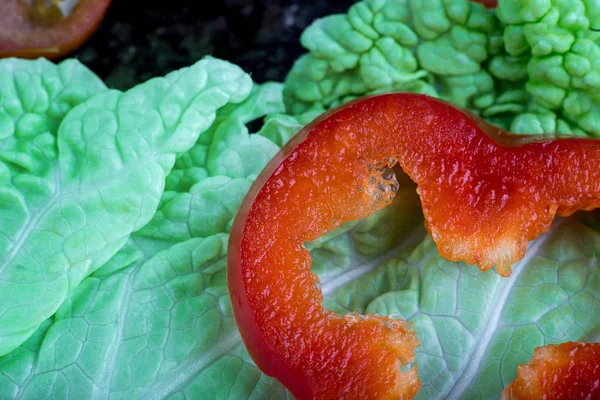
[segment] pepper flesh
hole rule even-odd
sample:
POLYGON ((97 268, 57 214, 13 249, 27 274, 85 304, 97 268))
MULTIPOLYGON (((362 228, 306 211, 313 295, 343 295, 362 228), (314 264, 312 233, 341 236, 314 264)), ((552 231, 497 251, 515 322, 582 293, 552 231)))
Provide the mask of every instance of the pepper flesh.
POLYGON ((600 343, 569 342, 558 345, 552 345, 536 348, 529 364, 518 366, 518 377, 503 391, 502 400, 539 399, 553 400, 584 399, 595 400, 600 399, 600 343))
POLYGON ((509 135, 479 119, 443 102, 419 94, 397 93, 361 99, 325 114, 301 130, 261 173, 244 201, 233 225, 228 254, 228 281, 235 319, 247 348, 257 365, 268 375, 277 377, 298 399, 358 398, 412 398, 420 387, 416 367, 402 372, 400 367, 412 361, 419 342, 410 324, 380 316, 337 315, 322 307, 323 296, 310 269, 310 254, 302 245, 347 221, 364 217, 384 207, 392 201, 397 183, 385 167, 398 163, 417 185, 428 229, 444 257, 478 264, 484 270, 497 263, 500 274, 509 275, 511 265, 523 256, 527 242, 548 229, 555 213, 566 216, 578 209, 590 209, 600 205, 600 172, 595 167, 600 161, 600 142, 589 139, 567 139, 543 141, 539 138, 509 135))
POLYGON ((80 0, 73 10, 72 14, 62 20, 51 17, 45 20, 40 19, 27 3, 26 0, 2 0, 0 4, 0 57, 10 57, 33 58, 44 57, 50 59, 57 59, 73 51, 83 44, 95 30, 103 18, 110 4, 110 0, 80 0))

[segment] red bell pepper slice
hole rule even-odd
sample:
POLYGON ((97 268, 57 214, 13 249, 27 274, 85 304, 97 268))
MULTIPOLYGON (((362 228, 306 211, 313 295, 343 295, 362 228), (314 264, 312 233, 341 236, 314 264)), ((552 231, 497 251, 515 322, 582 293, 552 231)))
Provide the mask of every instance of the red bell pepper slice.
POLYGON ((403 372, 400 367, 414 360, 414 349, 420 344, 409 323, 380 316, 338 315, 323 308, 318 279, 310 270, 311 256, 301 245, 337 227, 345 221, 364 217, 391 203, 398 184, 390 168, 397 163, 418 185, 426 226, 444 257, 478 264, 484 270, 496 265, 503 276, 509 275, 511 265, 523 256, 527 243, 548 229, 555 214, 568 215, 579 209, 592 209, 600 204, 600 141, 579 138, 552 140, 540 137, 510 135, 478 118, 441 101, 417 94, 400 93, 364 98, 327 113, 301 130, 261 173, 244 201, 235 221, 230 238, 228 261, 228 282, 235 319, 250 354, 258 366, 268 375, 276 377, 299 399, 382 398, 412 398, 420 387, 416 367, 403 372))
POLYGON ((44 9, 46 2, 34 0, 29 2, 24 0, 2 0, 0 6, 0 57, 11 57, 32 58, 45 57, 49 59, 57 59, 73 51, 83 44, 95 30, 103 18, 110 4, 110 0, 80 0, 73 10, 71 14, 64 18, 58 17, 56 13, 48 12, 44 9))
POLYGON ((536 348, 529 364, 519 366, 517 378, 503 392, 502 400, 521 400, 538 399, 555 400, 586 399, 595 400, 600 399, 600 343, 569 342, 558 345, 552 345, 536 348))

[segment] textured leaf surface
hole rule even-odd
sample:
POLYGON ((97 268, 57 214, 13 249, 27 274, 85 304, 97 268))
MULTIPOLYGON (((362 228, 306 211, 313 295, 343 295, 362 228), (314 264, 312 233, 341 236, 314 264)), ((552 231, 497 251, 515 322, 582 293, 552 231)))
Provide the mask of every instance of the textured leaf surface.
POLYGON ((195 142, 199 134, 210 126, 215 117, 215 111, 229 102, 241 101, 251 89, 251 79, 237 67, 219 60, 207 59, 193 66, 150 81, 126 92, 107 91, 97 78, 74 60, 56 66, 43 61, 30 62, 10 60, 0 62, 2 90, 0 164, 10 179, 0 185, 0 342, 0 354, 5 354, 19 345, 47 318, 53 314, 69 293, 88 275, 100 267, 122 247, 130 233, 144 226, 155 212, 165 184, 165 177, 171 170, 177 153, 187 151, 195 142))
POLYGON ((498 125, 515 132, 528 134, 553 133, 599 136, 599 62, 598 31, 600 8, 595 2, 583 0, 499 0, 496 13, 468 0, 413 1, 409 0, 363 0, 353 5, 346 14, 334 15, 317 20, 303 33, 301 41, 309 53, 299 58, 286 78, 285 96, 289 111, 305 123, 321 112, 359 96, 390 91, 409 91, 429 94, 469 109, 498 125))
MULTIPOLYGON (((269 112, 283 111, 280 85, 267 84, 253 89, 243 87, 236 93, 239 104, 219 110, 192 149, 180 158, 166 181, 170 188, 163 195, 154 219, 144 229, 133 234, 121 250, 76 289, 51 320, 45 322, 28 342, 0 360, 0 399, 85 398, 177 398, 183 396, 194 398, 226 398, 231 394, 239 398, 264 398, 264 393, 285 395, 283 388, 260 374, 244 351, 232 318, 225 278, 226 231, 250 184, 248 179, 213 174, 219 170, 208 167, 208 159, 224 159, 223 155, 239 148, 239 143, 230 140, 231 134, 250 143, 248 131, 244 124, 269 112), (264 98, 275 96, 271 105, 265 106, 264 98), (237 129, 234 133, 219 135, 221 131, 231 132, 237 129), (180 212, 187 217, 177 220, 180 212)), ((260 154, 266 146, 270 153, 257 159, 249 148, 241 153, 257 163, 252 168, 261 168, 279 147, 261 136, 260 154)), ((270 123, 272 132, 286 131, 285 125, 280 129, 270 123)))
POLYGON ((530 54, 531 58, 526 62, 528 79, 525 87, 536 103, 531 112, 519 116, 510 127, 515 131, 526 131, 536 129, 540 132, 572 132, 600 137, 600 98, 598 92, 600 85, 600 48, 598 44, 600 34, 597 30, 600 23, 599 14, 600 8, 596 2, 581 0, 567 1, 563 0, 539 1, 508 0, 499 2, 498 17, 506 25, 503 36, 506 49, 510 56, 523 58, 523 54, 530 54))
POLYGON ((490 56, 491 41, 497 31, 495 17, 481 5, 465 0, 452 1, 366 0, 354 4, 345 15, 334 15, 315 21, 301 36, 302 45, 311 52, 297 61, 286 79, 286 101, 290 111, 295 115, 310 116, 359 96, 367 94, 394 91, 408 91, 430 94, 479 111, 489 108, 495 102, 495 83, 483 64, 490 56))

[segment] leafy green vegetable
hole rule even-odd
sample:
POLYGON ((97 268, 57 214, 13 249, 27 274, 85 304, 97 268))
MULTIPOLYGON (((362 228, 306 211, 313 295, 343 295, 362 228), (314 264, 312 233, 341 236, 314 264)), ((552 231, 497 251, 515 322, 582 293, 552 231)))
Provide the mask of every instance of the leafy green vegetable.
MULTIPOLYGON (((261 392, 285 393, 274 381, 261 376, 244 351, 232 318, 225 278, 225 258, 229 225, 250 184, 248 178, 235 177, 241 170, 232 166, 248 166, 244 173, 252 177, 280 148, 263 136, 250 136, 244 124, 267 113, 284 111, 280 84, 266 84, 252 88, 245 85, 236 91, 238 104, 222 107, 191 149, 179 158, 166 180, 166 187, 154 218, 143 229, 133 234, 122 249, 101 268, 82 281, 52 319, 47 321, 25 344, 0 360, 0 399, 20 397, 24 399, 63 398, 73 395, 88 398, 138 398, 151 396, 158 398, 180 394, 196 398, 209 393, 212 399, 232 392, 241 398, 249 397, 262 398, 261 392), (214 381, 215 373, 240 381, 225 387, 214 381), (235 176, 222 175, 222 170, 235 176)), ((290 120, 272 117, 263 129, 272 132, 287 132, 290 120)), ((246 74, 236 77, 240 82, 250 82, 246 74)))
POLYGON ((600 109, 598 105, 600 101, 600 48, 598 44, 600 33, 596 31, 600 22, 599 16, 600 8, 597 3, 585 0, 552 0, 538 1, 506 0, 499 3, 497 15, 505 25, 503 38, 508 54, 513 57, 521 57, 526 54, 529 59, 527 63, 528 80, 525 87, 532 96, 538 111, 519 116, 517 121, 513 123, 515 130, 540 129, 544 132, 561 131, 573 131, 580 134, 587 133, 594 136, 600 136, 600 109))
MULTIPOLYGON (((50 303, 64 296, 69 283, 64 264, 69 263, 66 259, 62 261, 56 251, 63 244, 53 243, 54 239, 37 230, 37 226, 44 226, 43 216, 52 214, 53 209, 59 211, 61 176, 58 168, 57 133, 61 122, 70 109, 87 100, 93 95, 105 91, 106 87, 96 76, 76 61, 68 60, 57 66, 45 60, 31 62, 14 59, 0 61, 0 354, 4 354, 16 347, 34 331, 41 322, 55 311, 50 303), (41 259, 46 259, 49 265, 41 265, 41 259)), ((73 265, 85 260, 80 256, 72 254, 73 265)), ((72 271, 76 273, 87 266, 83 264, 72 271)), ((77 214, 72 206, 66 213, 77 214)))
POLYGON ((404 0, 364 0, 353 5, 346 15, 334 15, 316 21, 302 34, 301 43, 311 52, 298 60, 286 79, 285 97, 289 110, 296 115, 307 113, 308 117, 302 117, 303 122, 315 114, 356 97, 367 94, 401 90, 440 96, 461 106, 482 109, 493 103, 494 80, 481 64, 489 57, 490 38, 495 31, 495 19, 482 5, 464 0, 439 0, 424 2, 404 0))
POLYGON ((468 0, 438 0, 425 2, 406 0, 364 0, 353 5, 345 15, 333 15, 316 21, 302 34, 301 42, 310 52, 298 59, 286 79, 285 96, 288 109, 304 123, 325 110, 359 96, 390 91, 411 91, 439 97, 466 108, 511 131, 522 133, 558 133, 599 136, 600 132, 599 62, 600 56, 598 24, 600 9, 595 2, 580 0, 500 0, 496 14, 468 0))
POLYGON ((130 233, 143 227, 154 215, 165 184, 165 178, 174 164, 176 154, 187 151, 195 142, 199 134, 210 126, 215 117, 215 111, 229 102, 241 101, 251 89, 251 80, 237 67, 219 60, 206 59, 193 66, 150 81, 126 92, 108 91, 95 76, 76 61, 67 61, 59 66, 43 61, 31 62, 8 59, 0 62, 0 169, 3 179, 0 188, 0 354, 6 354, 27 339, 45 319, 53 315, 69 293, 87 276, 111 258, 125 243, 130 233))
MULTIPOLYGON (((63 398, 72 393, 89 398, 214 398, 245 399, 286 398, 286 392, 277 382, 261 374, 245 352, 233 322, 225 281, 226 234, 219 234, 205 238, 195 238, 176 244, 146 260, 156 250, 158 241, 145 239, 134 234, 129 242, 109 263, 85 280, 59 311, 52 322, 47 322, 23 347, 0 359, 0 399, 20 398, 27 399, 63 398)), ((492 273, 483 273, 474 267, 448 261, 439 256, 432 241, 428 238, 408 252, 399 248, 368 257, 360 254, 344 234, 324 242, 313 251, 328 306, 339 312, 356 311, 397 315, 415 322, 423 346, 418 350, 419 373, 424 385, 418 398, 495 398, 516 373, 516 365, 529 359, 535 346, 569 340, 591 340, 597 335, 600 304, 596 254, 600 241, 600 233, 573 221, 567 221, 536 242, 511 279, 503 279, 492 273)), ((403 245, 414 243, 424 236, 420 228, 403 245)))

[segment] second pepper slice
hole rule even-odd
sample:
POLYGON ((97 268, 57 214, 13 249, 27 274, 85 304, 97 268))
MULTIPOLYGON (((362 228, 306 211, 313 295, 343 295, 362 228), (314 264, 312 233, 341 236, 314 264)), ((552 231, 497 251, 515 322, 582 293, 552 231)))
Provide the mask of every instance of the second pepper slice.
POLYGON ((504 390, 502 400, 526 400, 533 399, 556 400, 584 399, 595 400, 600 399, 600 343, 569 342, 557 345, 549 345, 536 348, 529 364, 519 366, 517 379, 504 390))
POLYGON ((277 377, 298 399, 381 398, 412 398, 420 387, 416 367, 406 370, 400 368, 414 360, 414 349, 420 344, 410 323, 379 316, 338 315, 323 308, 318 279, 311 271, 311 255, 302 245, 347 221, 362 218, 384 207, 392 201, 398 184, 391 168, 397 163, 417 183, 427 226, 443 257, 478 264, 484 270, 496 265, 502 275, 509 275, 512 264, 522 257, 529 241, 548 229, 555 214, 567 215, 578 209, 590 209, 600 205, 600 142, 589 139, 567 139, 544 141, 540 138, 509 135, 479 119, 438 100, 415 94, 387 94, 359 100, 327 113, 303 129, 267 167, 255 182, 236 217, 230 238, 228 262, 228 281, 235 318, 243 339, 253 359, 266 374, 277 377))

